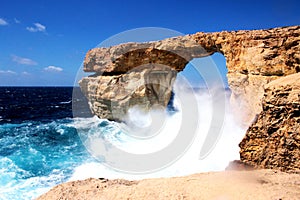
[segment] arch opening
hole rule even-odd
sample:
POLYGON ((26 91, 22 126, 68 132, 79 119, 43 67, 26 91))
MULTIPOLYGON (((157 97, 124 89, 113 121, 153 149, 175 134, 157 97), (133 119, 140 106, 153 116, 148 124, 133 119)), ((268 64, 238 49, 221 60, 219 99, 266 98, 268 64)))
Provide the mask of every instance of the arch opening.
POLYGON ((225 169, 231 161, 239 160, 239 147, 238 145, 244 136, 245 130, 237 121, 234 116, 232 108, 230 105, 231 90, 230 90, 227 76, 228 70, 226 66, 226 59, 224 55, 218 52, 217 52, 210 56, 192 59, 185 67, 182 71, 177 74, 176 80, 173 86, 172 95, 168 107, 168 111, 177 111, 180 113, 180 107, 176 106, 180 104, 177 94, 181 92, 185 95, 194 95, 197 101, 197 105, 189 105, 185 104, 180 106, 191 107, 199 110, 198 122, 199 126, 196 132, 196 138, 194 143, 197 148, 198 157, 200 161, 199 163, 211 165, 210 159, 219 160, 220 162, 216 164, 214 171, 215 170, 225 169), (185 87, 185 91, 178 91, 177 87, 185 87), (217 82, 221 80, 222 86, 217 82), (187 87, 184 82, 189 82, 187 87), (220 125, 220 129, 216 128, 220 125), (222 104, 222 99, 224 100, 222 104))
POLYGON ((229 90, 229 88, 227 76, 228 70, 226 67, 226 61, 225 57, 221 53, 217 52, 213 54, 213 55, 205 57, 192 59, 179 74, 185 77, 189 80, 192 87, 197 88, 205 88, 206 86, 205 79, 204 81, 203 77, 196 68, 199 66, 205 68, 205 70, 208 74, 208 78, 213 80, 215 78, 213 74, 209 74, 210 68, 217 67, 217 68, 220 73, 225 88, 229 90), (197 66, 193 66, 193 62, 197 62, 197 66))

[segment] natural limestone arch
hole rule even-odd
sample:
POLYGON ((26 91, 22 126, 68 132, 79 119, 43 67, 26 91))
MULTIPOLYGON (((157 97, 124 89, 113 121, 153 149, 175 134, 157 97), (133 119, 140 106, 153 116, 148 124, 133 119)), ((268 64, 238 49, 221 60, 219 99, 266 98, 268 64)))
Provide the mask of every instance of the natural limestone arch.
MULTIPOLYGON (((109 114, 114 108, 110 105, 115 105, 122 100, 128 98, 130 87, 126 89, 127 84, 132 81, 132 77, 145 80, 151 75, 153 71, 167 71, 167 83, 161 83, 162 77, 156 77, 155 83, 160 83, 164 85, 170 84, 170 88, 175 78, 173 70, 178 71, 183 70, 187 63, 194 58, 198 58, 208 56, 218 52, 224 55, 228 72, 227 76, 229 86, 232 92, 231 98, 231 102, 238 111, 242 110, 245 115, 243 121, 248 126, 255 116, 262 110, 261 106, 261 102, 264 92, 264 85, 280 77, 299 72, 300 70, 300 49, 299 45, 300 35, 300 26, 293 26, 264 30, 241 31, 206 33, 200 32, 196 34, 176 37, 154 42, 142 43, 130 43, 122 44, 106 48, 96 48, 89 51, 85 57, 84 66, 84 71, 97 73, 91 77, 87 77, 80 81, 80 86, 89 100, 95 103, 91 107, 94 113, 103 118, 108 118, 114 120, 119 118, 109 114), (119 99, 110 100, 116 92, 122 92, 125 94, 119 99), (135 67, 148 64, 148 71, 138 70, 134 70, 135 67), (101 87, 108 92, 94 93, 95 87, 101 87), (170 67, 168 70, 154 67, 153 63, 170 67), (122 91, 119 91, 119 87, 126 88, 122 91), (124 80, 120 86, 118 80, 124 80)), ((147 88, 142 88, 133 96, 137 96, 137 102, 131 98, 127 100, 137 104, 148 104, 143 99, 144 96, 151 97, 147 88)), ((158 97, 164 99, 161 103, 164 107, 170 95, 170 90, 160 88, 157 94, 166 94, 158 97)))

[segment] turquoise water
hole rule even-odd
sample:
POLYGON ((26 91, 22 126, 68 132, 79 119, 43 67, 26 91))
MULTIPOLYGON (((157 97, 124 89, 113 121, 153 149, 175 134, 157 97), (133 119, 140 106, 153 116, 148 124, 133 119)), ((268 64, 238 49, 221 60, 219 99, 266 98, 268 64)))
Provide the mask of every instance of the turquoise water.
MULTIPOLYGON (((92 159, 86 150, 81 141, 74 126, 72 111, 72 99, 73 87, 0 87, 0 199, 31 199, 38 196, 52 187, 69 179, 77 166, 92 159)), ((83 99, 77 99, 84 103, 83 99)))
POLYGON ((46 191, 51 187, 67 180, 71 177, 74 169, 82 163, 92 159, 82 144, 71 119, 60 119, 54 121, 45 123, 41 122, 31 121, 19 124, 4 124, 0 125, 0 186, 0 199, 31 199, 46 191))

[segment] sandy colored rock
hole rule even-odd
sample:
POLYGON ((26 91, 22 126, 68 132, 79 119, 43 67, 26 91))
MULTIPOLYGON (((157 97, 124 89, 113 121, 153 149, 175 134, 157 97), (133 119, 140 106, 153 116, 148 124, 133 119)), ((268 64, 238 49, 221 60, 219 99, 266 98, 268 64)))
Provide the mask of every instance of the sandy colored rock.
POLYGON ((125 74, 106 76, 96 76, 83 78, 79 83, 82 91, 88 98, 92 112, 101 118, 105 118, 111 120, 122 121, 126 121, 127 113, 130 108, 137 106, 141 109, 146 111, 152 108, 160 107, 165 108, 169 102, 172 90, 172 85, 175 80, 177 72, 174 70, 166 66, 157 64, 148 64, 132 70, 125 74))
POLYGON ((243 162, 261 168, 266 168, 279 169, 285 171, 300 171, 300 73, 296 73, 273 81, 266 85, 265 93, 262 104, 263 104, 263 110, 257 117, 257 118, 247 131, 246 135, 240 144, 240 157, 243 162))
POLYGON ((94 199, 117 200, 139 200, 143 199, 152 200, 167 200, 174 199, 201 200, 220 199, 241 200, 239 199, 248 200, 256 199, 259 200, 298 200, 300 196, 300 174, 289 174, 281 172, 268 170, 255 170, 253 171, 235 171, 213 172, 193 175, 182 177, 154 179, 149 179, 138 181, 117 180, 97 179, 92 178, 81 181, 68 182, 57 186, 52 189, 47 193, 39 197, 38 200, 59 200, 75 199, 90 200, 94 199))

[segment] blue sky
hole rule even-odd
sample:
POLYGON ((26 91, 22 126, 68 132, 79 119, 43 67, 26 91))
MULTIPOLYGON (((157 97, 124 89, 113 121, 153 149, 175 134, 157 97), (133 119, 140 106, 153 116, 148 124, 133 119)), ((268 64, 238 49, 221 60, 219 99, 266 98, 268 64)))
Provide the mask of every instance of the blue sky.
MULTIPOLYGON (((82 1, 32 0, 2 0, 0 7, 0 86, 12 85, 21 86, 33 86, 54 85, 58 86, 73 85, 75 80, 76 74, 84 58, 86 52, 107 38, 126 30, 143 27, 160 27, 172 29, 185 34, 194 33, 199 31, 210 32, 226 30, 253 29, 269 28, 300 24, 299 0, 261 1, 240 1, 236 0, 220 1, 202 1, 198 0, 170 1, 157 0, 139 1, 114 1, 86 0, 82 1)), ((214 59, 224 75, 224 57, 216 55, 214 59)))

